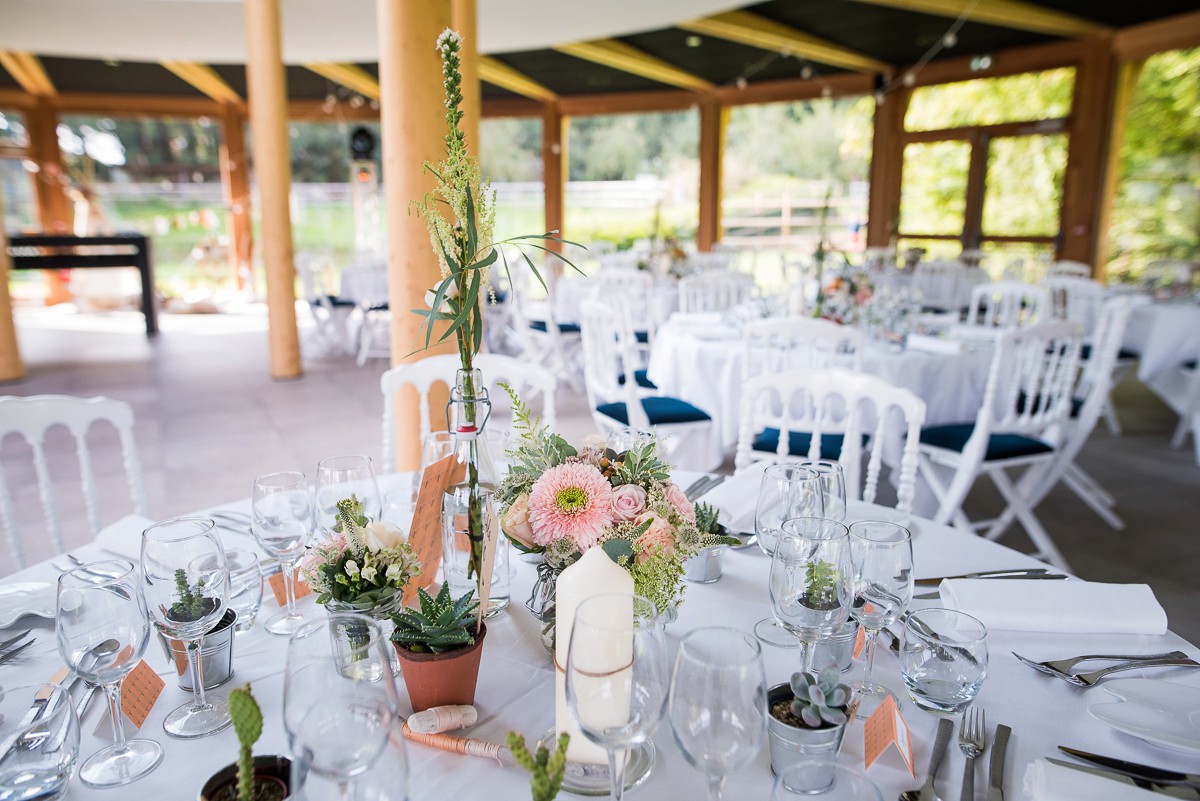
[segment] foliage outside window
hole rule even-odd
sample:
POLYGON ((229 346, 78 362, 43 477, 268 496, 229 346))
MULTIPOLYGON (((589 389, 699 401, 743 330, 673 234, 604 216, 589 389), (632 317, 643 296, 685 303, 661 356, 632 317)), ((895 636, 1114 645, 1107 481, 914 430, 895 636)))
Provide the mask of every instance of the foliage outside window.
POLYGON ((490 182, 497 194, 495 232, 497 238, 502 239, 534 231, 545 232, 544 213, 544 187, 542 179, 542 121, 537 118, 489 118, 480 121, 480 164, 482 173, 490 182))
POLYGON ((982 216, 982 228, 984 236, 1053 236, 1058 233, 1064 174, 1067 160, 1067 136, 1063 134, 995 138, 990 142, 986 188, 982 216))
POLYGON ((961 235, 964 225, 967 178, 971 147, 969 143, 961 140, 946 140, 935 142, 909 144, 904 150, 900 229, 904 234, 961 235))
POLYGON ((1065 118, 1070 114, 1074 83, 1074 68, 1055 69, 995 78, 984 78, 917 88, 913 91, 905 119, 905 130, 923 131, 1014 122, 1065 118))

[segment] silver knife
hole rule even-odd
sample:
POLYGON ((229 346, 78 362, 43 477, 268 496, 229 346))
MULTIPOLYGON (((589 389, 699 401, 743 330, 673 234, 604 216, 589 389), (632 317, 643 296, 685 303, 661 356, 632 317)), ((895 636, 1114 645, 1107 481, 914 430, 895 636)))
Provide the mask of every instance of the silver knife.
POLYGON ((1132 786, 1173 797, 1187 799, 1197 799, 1197 791, 1186 786, 1172 786, 1154 783, 1148 780, 1137 780, 1123 773, 1098 767, 1086 766, 1071 763, 1051 757, 1046 757, 1048 762, 1058 766, 1119 782, 1132 786))
POLYGON ((937 773, 950 741, 953 729, 953 721, 944 717, 939 722, 930 762, 928 777, 920 790, 919 801, 936 801, 937 797, 934 788, 934 784, 937 773))
POLYGON ((989 786, 987 796, 987 801, 1004 801, 1003 786, 1005 756, 1011 729, 1008 725, 1001 725, 997 727, 993 744, 989 770, 989 786))
POLYGON ((1200 774, 1192 774, 1160 768, 1120 759, 1091 753, 1077 749, 1059 745, 1058 749, 1067 754, 1102 767, 1130 776, 1136 780, 1144 780, 1157 783, 1172 784, 1184 784, 1193 786, 1200 790, 1200 774))
POLYGON ((1007 577, 1008 578, 1030 578, 1042 574, 1046 574, 1050 571, 1045 568, 1037 568, 1021 569, 983 571, 951 576, 936 577, 917 579, 913 582, 918 586, 935 586, 948 579, 966 579, 1007 577))

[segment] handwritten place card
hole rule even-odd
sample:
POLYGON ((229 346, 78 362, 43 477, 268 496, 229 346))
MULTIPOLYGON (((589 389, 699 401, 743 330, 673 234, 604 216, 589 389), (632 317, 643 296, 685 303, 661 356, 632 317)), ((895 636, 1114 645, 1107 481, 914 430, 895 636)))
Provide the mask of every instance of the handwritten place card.
MULTIPOLYGON (((165 688, 165 681, 143 660, 121 681, 121 700, 122 726, 127 736, 133 734, 143 725, 151 710, 165 688)), ((107 714, 101 715, 94 734, 110 739, 112 738, 111 726, 107 714)))
POLYGON ((427 588, 435 582, 442 555, 442 519, 443 497, 448 488, 463 479, 464 466, 458 463, 454 456, 450 455, 429 465, 424 471, 408 539, 408 543, 422 565, 421 574, 404 588, 402 598, 403 605, 408 605, 415 599, 419 588, 427 588))
POLYGON ((892 696, 887 696, 873 714, 869 717, 864 726, 864 769, 868 768, 893 744, 911 775, 915 776, 910 729, 900 713, 892 696))
POLYGON ((491 582, 498 542, 499 528, 497 517, 493 515, 486 515, 486 528, 484 533, 483 558, 480 568, 479 583, 481 597, 476 623, 477 632, 489 607, 491 582))
MULTIPOLYGON (((270 576, 268 582, 277 603, 281 607, 286 606, 286 590, 283 572, 281 571, 270 576)), ((312 593, 311 587, 295 573, 293 573, 295 599, 298 600, 312 593)))

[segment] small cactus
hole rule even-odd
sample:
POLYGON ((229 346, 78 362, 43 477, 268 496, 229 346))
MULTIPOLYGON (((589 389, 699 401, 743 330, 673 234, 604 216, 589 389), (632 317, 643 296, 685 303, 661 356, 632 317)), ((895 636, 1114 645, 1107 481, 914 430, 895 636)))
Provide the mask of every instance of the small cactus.
POLYGON ((848 721, 847 709, 851 702, 852 692, 850 687, 840 684, 838 671, 829 668, 818 675, 810 672, 795 672, 791 679, 791 688, 795 697, 791 705, 791 712, 806 726, 813 729, 844 724, 848 721))
POLYGON ((556 749, 552 755, 543 747, 539 747, 535 755, 530 753, 523 736, 515 732, 510 732, 507 737, 507 743, 517 763, 530 772, 532 801, 553 801, 560 791, 566 766, 566 751, 570 736, 564 733, 559 736, 556 749))
POLYGON ((181 621, 193 621, 198 619, 204 614, 204 599, 199 586, 193 591, 189 585, 187 579, 186 571, 178 568, 175 572, 175 581, 178 600, 172 604, 170 611, 175 619, 181 621))
POLYGON ((252 748, 261 735, 263 722, 261 710, 251 692, 250 685, 246 683, 245 687, 232 689, 227 700, 232 724, 239 741, 238 776, 238 784, 237 789, 238 801, 254 801, 255 794, 254 771, 252 748))

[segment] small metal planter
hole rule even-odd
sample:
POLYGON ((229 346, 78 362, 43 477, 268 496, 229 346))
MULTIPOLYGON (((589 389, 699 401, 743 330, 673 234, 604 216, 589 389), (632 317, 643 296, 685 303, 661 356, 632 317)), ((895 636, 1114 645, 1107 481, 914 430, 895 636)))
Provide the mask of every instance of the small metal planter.
POLYGON ((831 667, 843 673, 847 672, 852 665, 854 646, 858 635, 859 625, 857 621, 849 619, 830 637, 821 639, 817 642, 814 658, 814 669, 818 672, 827 668, 831 667))
POLYGON ((777 719, 770 711, 780 700, 789 700, 794 696, 789 683, 773 686, 768 693, 768 734, 772 771, 776 776, 790 766, 805 760, 820 759, 820 764, 814 766, 810 780, 803 782, 804 792, 818 793, 829 787, 834 780, 836 760, 845 732, 845 725, 819 729, 802 728, 789 725, 777 719))
MULTIPOLYGON (((201 662, 205 691, 226 684, 233 676, 233 647, 237 612, 228 608, 220 621, 204 637, 201 648, 201 662)), ((160 633, 158 637, 167 659, 174 664, 179 673, 178 684, 185 691, 192 691, 192 674, 189 668, 187 645, 184 641, 166 638, 160 633)))
POLYGON ((699 554, 684 563, 684 578, 690 582, 702 584, 714 583, 722 577, 723 563, 723 555, 727 546, 719 545, 702 549, 699 554))

